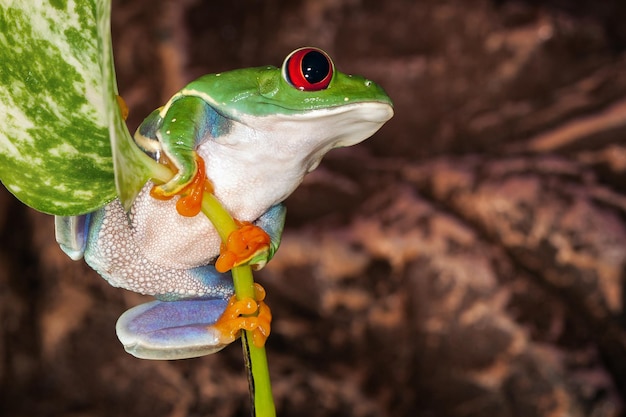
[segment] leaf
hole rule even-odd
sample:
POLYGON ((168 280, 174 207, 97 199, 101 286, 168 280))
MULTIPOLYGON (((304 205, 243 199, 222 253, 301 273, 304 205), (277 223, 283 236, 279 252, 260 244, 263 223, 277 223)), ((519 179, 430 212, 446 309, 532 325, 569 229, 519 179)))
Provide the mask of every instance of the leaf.
POLYGON ((10 191, 26 204, 40 211, 58 215, 76 215, 96 210, 119 195, 127 209, 143 184, 158 171, 162 177, 164 168, 153 161, 135 146, 122 118, 116 101, 117 89, 113 64, 110 30, 110 0, 32 0, 24 1, 0 0, 0 90, 0 179, 10 191))

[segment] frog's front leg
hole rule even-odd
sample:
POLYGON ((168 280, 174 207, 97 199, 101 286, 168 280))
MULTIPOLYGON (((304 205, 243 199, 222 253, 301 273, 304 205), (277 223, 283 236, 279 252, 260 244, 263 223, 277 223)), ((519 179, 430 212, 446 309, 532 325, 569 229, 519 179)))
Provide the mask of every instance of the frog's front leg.
POLYGON ((196 151, 197 146, 207 133, 209 127, 210 113, 211 109, 206 102, 199 98, 190 96, 175 96, 169 105, 165 106, 160 112, 160 125, 155 133, 161 149, 161 157, 177 172, 168 182, 155 186, 151 192, 152 196, 159 199, 169 199, 176 195, 182 195, 185 208, 177 206, 179 213, 186 216, 193 216, 199 213, 201 196, 204 189, 206 176, 203 167, 203 162, 196 151))

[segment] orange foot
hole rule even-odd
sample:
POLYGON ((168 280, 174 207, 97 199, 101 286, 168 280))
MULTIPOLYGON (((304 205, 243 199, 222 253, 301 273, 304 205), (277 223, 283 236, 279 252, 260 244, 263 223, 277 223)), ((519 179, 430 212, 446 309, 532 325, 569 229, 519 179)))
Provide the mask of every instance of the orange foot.
MULTIPOLYGON (((197 215, 201 209, 203 192, 213 192, 213 188, 211 182, 207 179, 204 159, 195 153, 195 157, 197 164, 197 172, 190 183, 177 193, 180 197, 176 204, 176 208, 179 214, 186 217, 193 217, 197 215)), ((164 200, 169 200, 174 196, 164 195, 158 192, 158 186, 154 186, 150 193, 153 198, 164 200)), ((166 165, 170 166, 170 168, 174 168, 172 164, 165 158, 162 162, 166 165)))
POLYGON ((239 228, 230 234, 226 243, 222 245, 218 259, 216 260, 215 267, 218 272, 226 272, 234 267, 246 264, 250 264, 255 269, 261 269, 265 264, 269 256, 270 243, 271 241, 269 235, 261 228, 250 223, 241 223, 239 228))
POLYGON ((223 314, 213 326, 220 332, 221 336, 220 343, 229 344, 237 339, 241 330, 251 331, 254 345, 258 347, 263 347, 270 332, 272 318, 270 309, 263 301, 266 295, 265 291, 260 285, 255 283, 255 299, 249 298, 237 300, 235 296, 231 297, 230 301, 223 314))

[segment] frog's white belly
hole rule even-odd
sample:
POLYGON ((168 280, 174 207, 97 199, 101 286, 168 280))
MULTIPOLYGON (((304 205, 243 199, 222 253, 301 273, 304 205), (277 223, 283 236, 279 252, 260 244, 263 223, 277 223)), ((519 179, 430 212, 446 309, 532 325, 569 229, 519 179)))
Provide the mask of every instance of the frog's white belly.
POLYGON ((176 210, 176 202, 179 197, 166 201, 156 200, 149 195, 153 183, 148 183, 141 191, 130 210, 129 216, 131 224, 131 236, 146 258, 157 264, 173 268, 185 269, 207 264, 219 254, 220 242, 219 236, 207 218, 201 214, 192 218, 180 216, 176 210))
MULTIPOLYGON (((215 194, 232 216, 241 221, 254 221, 274 205, 284 200, 301 182, 305 172, 301 159, 292 156, 285 158, 277 151, 246 152, 233 145, 210 140, 199 146, 198 153, 205 161, 207 176, 213 184, 215 194)), ((131 208, 130 217, 133 238, 149 260, 162 265, 175 268, 188 268, 208 264, 218 256, 221 242, 217 233, 208 219, 201 213, 192 218, 180 216, 175 208, 178 197, 166 201, 156 200, 149 195, 153 183, 148 183, 140 192, 131 208)), ((239 143, 242 148, 248 145, 239 143)))

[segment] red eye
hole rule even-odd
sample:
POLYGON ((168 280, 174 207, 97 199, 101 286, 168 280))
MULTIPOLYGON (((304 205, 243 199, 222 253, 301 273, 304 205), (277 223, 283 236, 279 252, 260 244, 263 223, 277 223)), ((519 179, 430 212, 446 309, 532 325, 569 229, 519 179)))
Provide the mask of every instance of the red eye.
POLYGON ((283 67, 283 75, 286 80, 296 88, 305 91, 317 91, 327 88, 333 76, 333 65, 329 56, 323 51, 316 48, 307 47, 293 51, 285 60, 283 67))

